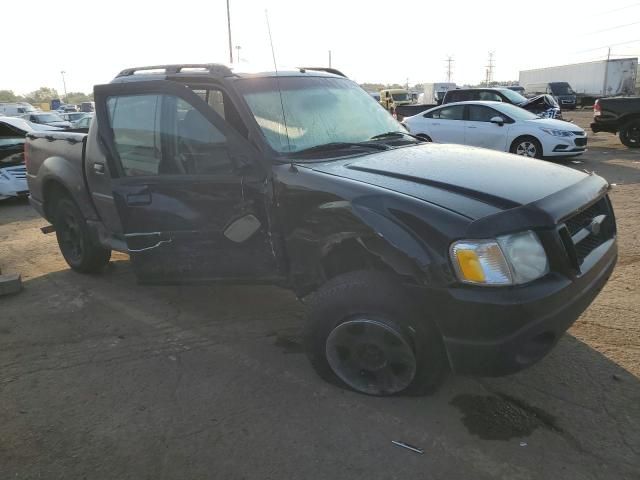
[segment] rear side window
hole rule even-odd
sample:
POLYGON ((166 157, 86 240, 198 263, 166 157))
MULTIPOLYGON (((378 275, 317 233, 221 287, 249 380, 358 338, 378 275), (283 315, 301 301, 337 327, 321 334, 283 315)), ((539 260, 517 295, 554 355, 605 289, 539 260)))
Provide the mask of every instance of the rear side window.
POLYGON ((447 120, 463 120, 464 114, 464 105, 453 105, 455 106, 445 107, 430 113, 432 118, 447 120))
POLYGON ((484 122, 490 122, 493 117, 500 116, 504 118, 500 113, 493 109, 485 106, 477 105, 469 105, 469 121, 484 122))
POLYGON ((233 171, 225 135, 189 103, 175 96, 154 94, 109 97, 107 104, 116 149, 120 158, 122 169, 126 176, 140 176, 229 173, 233 171))

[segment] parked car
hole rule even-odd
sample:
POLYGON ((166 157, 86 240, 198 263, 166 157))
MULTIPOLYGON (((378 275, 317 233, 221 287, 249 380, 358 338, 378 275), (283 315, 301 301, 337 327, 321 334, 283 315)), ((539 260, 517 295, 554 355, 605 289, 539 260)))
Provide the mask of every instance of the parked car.
POLYGON ((437 143, 452 143, 487 148, 535 158, 576 156, 583 153, 587 146, 587 136, 584 130, 571 123, 554 119, 543 118, 519 107, 504 102, 477 101, 454 103, 432 109, 412 117, 405 118, 403 122, 411 133, 437 143))
POLYGON ((39 110, 32 105, 28 103, 24 102, 4 102, 0 104, 0 116, 21 116, 28 113, 38 112, 39 110))
POLYGON ((530 99, 524 97, 518 93, 508 88, 499 87, 501 88, 478 88, 458 89, 448 90, 444 97, 442 104, 466 101, 495 101, 513 104, 538 115, 548 118, 562 119, 561 110, 556 101, 549 95, 540 95, 530 99))
POLYGON ((525 85, 525 90, 528 95, 533 96, 544 94, 548 94, 553 97, 562 109, 576 109, 576 94, 569 84, 568 82, 544 82, 542 83, 532 83, 525 85))
POLYGON ((58 114, 62 119, 69 122, 73 124, 75 122, 79 120, 88 115, 87 113, 81 112, 71 112, 69 113, 62 113, 58 114))
POLYGON ((305 301, 309 314, 303 338, 311 364, 322 377, 368 395, 421 394, 434 390, 449 369, 459 373, 506 374, 530 366, 546 355, 602 288, 617 262, 616 227, 606 181, 601 177, 554 164, 483 149, 423 142, 411 136, 354 81, 337 75, 304 69, 247 75, 219 64, 190 65, 124 69, 111 84, 95 86, 96 116, 87 134, 75 132, 34 133, 27 140, 30 199, 35 209, 53 224, 62 254, 72 268, 81 272, 99 272, 109 261, 112 249, 128 253, 137 279, 146 284, 174 284, 216 281, 273 283, 292 290, 305 301))
POLYGON ((21 117, 33 123, 46 125, 58 127, 63 128, 70 128, 72 124, 68 121, 63 119, 61 116, 54 112, 34 112, 32 113, 26 114, 21 117))
POLYGON ((85 114, 83 117, 76 121, 72 123, 73 128, 76 129, 88 129, 94 116, 93 114, 85 114))
POLYGON ((80 111, 83 112, 87 113, 94 112, 95 110, 95 102, 91 101, 87 101, 89 102, 82 102, 80 105, 80 111))
MULTIPOLYGON (((37 131, 40 127, 22 119, 17 117, 0 117, 0 201, 12 197, 22 197, 28 195, 28 189, 26 177, 26 169, 24 163, 24 150, 25 136, 31 132, 37 131)), ((45 127, 51 130, 58 130, 53 127, 45 127)))
POLYGON ((594 133, 603 132, 617 133, 622 143, 629 148, 636 148, 640 147, 640 97, 613 97, 597 99, 594 105, 594 119, 590 126, 594 133))
POLYGON ((524 87, 517 85, 510 85, 506 87, 508 89, 516 92, 524 96, 525 91, 524 87))
POLYGON ((64 113, 72 112, 76 112, 80 111, 77 105, 73 105, 67 104, 60 107, 62 108, 64 113))

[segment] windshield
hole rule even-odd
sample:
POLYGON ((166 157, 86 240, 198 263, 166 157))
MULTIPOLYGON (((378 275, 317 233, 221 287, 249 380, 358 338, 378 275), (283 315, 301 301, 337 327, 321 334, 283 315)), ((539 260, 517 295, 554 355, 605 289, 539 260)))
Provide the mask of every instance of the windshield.
POLYGON ((568 83, 555 83, 550 85, 553 94, 556 95, 574 95, 575 93, 572 89, 568 83))
POLYGON ((511 103, 518 105, 527 102, 526 98, 520 94, 512 90, 506 89, 500 91, 511 103))
POLYGON ((37 115, 37 117, 38 121, 43 122, 61 122, 65 120, 56 114, 51 113, 49 114, 45 114, 37 115))
POLYGON ((370 140, 373 136, 392 131, 402 131, 403 127, 395 120, 366 92, 351 80, 331 77, 271 77, 238 80, 237 85, 271 147, 281 153, 294 152, 333 142, 361 142, 370 140), (282 105, 278 89, 278 83, 282 94, 282 105), (285 113, 286 127, 283 118, 283 108, 285 113))
POLYGON ((540 117, 520 107, 506 103, 501 103, 499 109, 499 110, 515 120, 522 121, 539 119, 540 117))
POLYGON ((408 99, 408 94, 406 93, 392 93, 392 97, 394 101, 407 101, 408 99))

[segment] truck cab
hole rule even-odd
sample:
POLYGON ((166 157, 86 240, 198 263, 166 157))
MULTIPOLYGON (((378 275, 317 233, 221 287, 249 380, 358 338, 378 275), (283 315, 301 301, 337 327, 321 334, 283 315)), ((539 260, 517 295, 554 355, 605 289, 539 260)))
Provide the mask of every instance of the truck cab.
POLYGON ((386 89, 380 91, 380 102, 383 107, 390 112, 394 113, 397 106, 408 105, 412 103, 412 98, 409 93, 406 89, 386 89))

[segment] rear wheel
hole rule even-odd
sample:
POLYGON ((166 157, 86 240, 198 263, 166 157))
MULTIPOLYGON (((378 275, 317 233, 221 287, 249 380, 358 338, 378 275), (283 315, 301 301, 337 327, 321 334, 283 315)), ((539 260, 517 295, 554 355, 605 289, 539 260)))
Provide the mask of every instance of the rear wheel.
POLYGON ((531 158, 542 158, 543 153, 541 144, 536 138, 529 136, 519 137, 512 143, 511 147, 510 152, 514 154, 531 158))
POLYGON ((111 254, 111 250, 105 248, 95 242, 92 237, 83 215, 75 203, 70 198, 63 198, 58 201, 56 209, 54 223, 57 239, 61 253, 70 267, 75 270, 84 273, 92 273, 100 271, 108 264, 111 254))
POLYGON ((448 365, 439 334, 428 319, 418 313, 418 309, 394 279, 380 272, 359 271, 345 274, 331 280, 316 293, 309 302, 309 315, 305 336, 305 343, 311 364, 319 375, 326 380, 368 395, 384 396, 398 394, 423 395, 434 391, 444 378, 448 365))
POLYGON ((622 143, 626 146, 630 148, 640 148, 640 119, 628 121, 620 130, 619 133, 619 137, 622 143))

